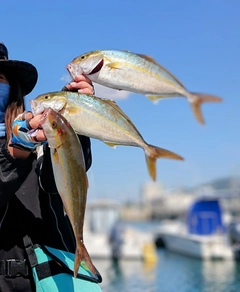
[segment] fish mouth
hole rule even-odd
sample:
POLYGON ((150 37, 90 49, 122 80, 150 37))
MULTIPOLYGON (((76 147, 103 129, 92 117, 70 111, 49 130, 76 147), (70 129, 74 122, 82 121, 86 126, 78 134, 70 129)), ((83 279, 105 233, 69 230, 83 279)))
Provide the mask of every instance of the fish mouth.
POLYGON ((87 74, 89 75, 94 74, 100 71, 104 64, 104 59, 102 59, 90 73, 87 74))
POLYGON ((61 112, 65 107, 66 106, 66 102, 64 99, 63 101, 58 103, 58 104, 53 105, 51 104, 39 103, 35 100, 30 100, 30 104, 32 112, 34 116, 42 113, 46 110, 45 109, 51 108, 55 111, 57 112, 61 112))
POLYGON ((31 109, 34 116, 35 116, 43 112, 44 111, 44 107, 43 106, 38 104, 35 100, 31 100, 29 101, 30 103, 31 109))
POLYGON ((42 114, 42 117, 41 117, 39 122, 41 127, 44 123, 45 123, 48 116, 51 112, 53 110, 51 108, 48 108, 44 109, 44 110, 42 114))
POLYGON ((66 68, 70 75, 72 76, 72 68, 71 64, 70 64, 66 66, 66 68))

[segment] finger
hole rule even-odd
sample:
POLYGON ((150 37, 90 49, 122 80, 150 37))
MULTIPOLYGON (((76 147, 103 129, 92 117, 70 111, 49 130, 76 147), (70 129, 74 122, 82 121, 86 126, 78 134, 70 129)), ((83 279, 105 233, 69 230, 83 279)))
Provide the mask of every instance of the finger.
POLYGON ((40 113, 39 115, 37 115, 29 120, 29 124, 31 128, 36 129, 40 127, 40 120, 42 116, 40 113))
POLYGON ((86 88, 84 87, 89 88, 93 88, 93 85, 92 84, 87 82, 88 81, 81 81, 77 82, 72 82, 69 84, 73 87, 71 88, 77 89, 75 88, 81 89, 86 88))
POLYGON ((75 87, 74 85, 74 89, 78 89, 78 92, 88 94, 94 94, 94 87, 90 84, 84 81, 77 83, 75 87))
POLYGON ((75 82, 84 81, 89 82, 87 83, 92 83, 92 81, 87 77, 81 74, 82 75, 76 75, 76 76, 74 80, 75 82))
POLYGON ((26 112, 24 112, 22 117, 24 121, 25 120, 29 120, 34 117, 33 116, 32 112, 28 111, 26 112))
POLYGON ((86 88, 82 89, 79 89, 78 92, 83 94, 87 94, 94 95, 94 89, 92 88, 86 88))
POLYGON ((37 141, 41 142, 46 140, 47 139, 43 130, 38 130, 38 131, 36 135, 36 141, 37 141))
POLYGON ((92 85, 92 80, 91 80, 87 77, 81 74, 82 75, 77 75, 74 79, 70 84, 73 83, 77 83, 83 81, 87 82, 87 83, 92 85))

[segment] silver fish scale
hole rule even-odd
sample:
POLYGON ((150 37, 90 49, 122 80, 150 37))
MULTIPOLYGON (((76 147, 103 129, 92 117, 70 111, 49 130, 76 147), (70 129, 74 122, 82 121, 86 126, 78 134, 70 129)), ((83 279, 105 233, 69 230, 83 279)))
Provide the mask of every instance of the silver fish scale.
MULTIPOLYGON (((161 66, 147 60, 139 55, 124 51, 111 51, 106 50, 100 52, 105 56, 105 61, 104 65, 100 71, 96 76, 97 82, 103 85, 107 83, 109 87, 116 88, 129 91, 133 91, 138 93, 145 94, 176 95, 176 90, 180 94, 186 94, 185 90, 179 82, 165 69, 161 66), (121 67, 118 69, 112 69, 107 65, 114 62, 121 64, 121 67)), ((95 79, 93 75, 92 79, 95 79)))
POLYGON ((131 121, 124 116, 120 108, 111 106, 110 101, 95 97, 81 94, 77 95, 73 93, 68 93, 68 105, 62 114, 70 123, 76 132, 94 138, 102 140, 102 141, 124 145, 136 146, 146 148, 147 146, 141 135, 131 121), (80 109, 78 113, 73 114, 68 110, 76 107, 80 109))

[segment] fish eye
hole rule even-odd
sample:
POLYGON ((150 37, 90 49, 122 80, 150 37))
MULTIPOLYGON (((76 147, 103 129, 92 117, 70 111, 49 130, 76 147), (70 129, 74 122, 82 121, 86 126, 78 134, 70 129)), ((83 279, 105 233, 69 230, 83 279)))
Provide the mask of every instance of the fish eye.
POLYGON ((57 126, 57 124, 54 120, 52 123, 52 127, 54 130, 57 126))
POLYGON ((45 97, 44 95, 44 99, 48 100, 47 99, 49 98, 47 94, 45 97))
POLYGON ((82 54, 81 59, 85 59, 85 55, 83 55, 82 54))

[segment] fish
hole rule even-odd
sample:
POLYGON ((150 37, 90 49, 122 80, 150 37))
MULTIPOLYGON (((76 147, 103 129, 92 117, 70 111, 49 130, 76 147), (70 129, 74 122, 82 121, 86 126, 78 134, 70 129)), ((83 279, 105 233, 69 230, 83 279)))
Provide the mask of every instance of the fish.
POLYGON ((151 57, 143 54, 138 54, 122 50, 98 50, 83 54, 73 59, 66 67, 67 70, 74 80, 77 75, 82 74, 89 78, 91 81, 113 89, 122 90, 142 94, 154 102, 156 102, 163 98, 176 97, 183 97, 187 98, 189 104, 197 121, 204 126, 205 122, 202 114, 201 105, 206 102, 221 102, 223 98, 213 95, 199 93, 189 92, 181 82, 170 72, 157 62, 151 57))
POLYGON ((76 241, 76 249, 74 263, 74 277, 76 278, 81 261, 84 261, 90 271, 96 278, 99 274, 92 261, 84 244, 83 235, 84 218, 85 214, 88 186, 88 180, 85 167, 84 158, 81 145, 77 135, 67 120, 59 113, 50 108, 49 108, 44 111, 40 121, 40 124, 47 138, 48 145, 50 148, 51 158, 56 185, 64 207, 72 226, 76 241))
POLYGON ((76 133, 82 135, 97 139, 112 147, 115 147, 119 145, 140 147, 144 150, 146 162, 149 174, 154 182, 156 179, 156 160, 159 158, 166 158, 180 160, 184 160, 181 156, 173 152, 147 143, 131 120, 120 108, 115 101, 108 99, 97 97, 93 95, 83 94, 77 92, 64 91, 52 92, 39 95, 34 99, 30 100, 30 104, 34 116, 44 111, 45 108, 51 108, 59 113, 67 119, 76 133))

